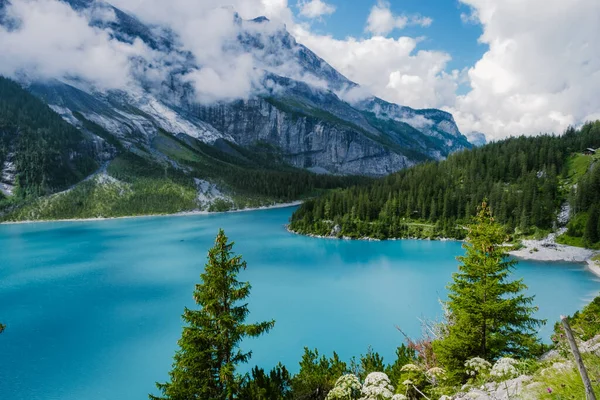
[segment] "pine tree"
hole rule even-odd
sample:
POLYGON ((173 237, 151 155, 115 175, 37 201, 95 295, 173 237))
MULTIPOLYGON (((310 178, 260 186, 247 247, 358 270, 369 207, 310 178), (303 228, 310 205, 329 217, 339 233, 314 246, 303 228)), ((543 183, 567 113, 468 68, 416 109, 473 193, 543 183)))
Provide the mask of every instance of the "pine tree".
POLYGON ((235 398, 239 381, 236 377, 235 369, 238 364, 248 362, 252 352, 242 352, 238 345, 246 337, 255 337, 267 332, 273 327, 274 321, 249 324, 244 323, 249 312, 247 304, 239 304, 249 296, 251 287, 248 282, 240 282, 236 279, 239 271, 246 268, 246 262, 239 256, 232 255, 233 243, 229 243, 224 231, 220 230, 216 238, 214 247, 209 250, 207 263, 201 277, 201 283, 197 284, 193 296, 200 309, 196 310, 185 308, 183 319, 187 324, 178 343, 180 348, 174 358, 173 368, 170 374, 171 382, 156 384, 164 397, 156 397, 150 394, 150 399, 189 400, 193 399, 222 400, 235 398))
POLYGON ((369 346, 367 354, 361 355, 360 360, 359 372, 358 377, 363 381, 369 373, 374 372, 383 372, 385 367, 382 357, 369 346))
POLYGON ((251 374, 247 374, 241 387, 238 398, 243 399, 270 400, 281 400, 290 398, 290 394, 291 376, 285 367, 280 363, 272 370, 267 374, 262 368, 256 367, 252 369, 251 374))
POLYGON ((446 336, 434 344, 436 355, 449 371, 460 374, 464 369, 464 363, 468 358, 477 357, 492 360, 505 355, 519 356, 527 354, 537 345, 536 329, 545 322, 531 317, 536 308, 531 305, 534 299, 523 294, 527 287, 522 280, 511 280, 511 273, 517 261, 507 260, 508 254, 502 245, 506 237, 501 226, 495 222, 485 201, 469 229, 467 241, 464 246, 467 255, 458 258, 461 263, 458 272, 454 274, 452 283, 448 286, 449 292, 448 309, 451 315, 446 336))
POLYGON ((598 207, 594 205, 591 209, 588 218, 585 229, 584 236, 584 240, 587 246, 591 246, 599 241, 600 241, 600 233, 598 228, 600 221, 600 213, 598 207))
POLYGON ((292 379, 291 387, 295 399, 324 400, 329 392, 334 386, 338 378, 348 371, 346 363, 340 360, 339 356, 334 351, 332 359, 324 356, 319 356, 318 350, 312 350, 305 348, 304 353, 300 362, 300 370, 292 379))

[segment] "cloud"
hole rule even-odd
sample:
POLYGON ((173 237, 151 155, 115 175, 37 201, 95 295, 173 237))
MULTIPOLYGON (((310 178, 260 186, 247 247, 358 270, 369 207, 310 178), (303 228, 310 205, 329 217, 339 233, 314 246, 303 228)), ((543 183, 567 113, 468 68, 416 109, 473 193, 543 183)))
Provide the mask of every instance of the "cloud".
POLYGON ((301 16, 312 19, 321 17, 325 15, 331 15, 336 11, 336 7, 321 0, 300 0, 297 5, 299 7, 301 16))
MULTIPOLYGON (((137 82, 162 82, 172 72, 195 87, 198 101, 207 102, 247 97, 265 83, 263 69, 307 82, 317 87, 325 87, 325 82, 303 72, 293 60, 293 52, 270 41, 268 34, 279 34, 284 24, 297 39, 349 78, 363 86, 339 93, 345 100, 354 101, 373 94, 392 102, 417 108, 436 107, 452 112, 462 132, 484 131, 490 139, 549 131, 560 132, 567 126, 600 117, 600 53, 596 51, 600 22, 600 3, 596 0, 525 0, 459 0, 472 9, 462 17, 466 22, 479 24, 483 32, 479 40, 489 48, 473 66, 462 71, 448 71, 451 54, 438 50, 422 50, 420 37, 385 37, 394 30, 411 25, 428 26, 432 20, 418 15, 395 15, 384 0, 375 4, 366 18, 366 31, 372 35, 366 38, 349 37, 344 39, 314 33, 309 25, 295 19, 287 0, 205 0, 194 2, 187 0, 111 0, 114 5, 139 17, 143 22, 171 28, 176 34, 179 46, 193 54, 196 65, 191 65, 182 53, 153 51, 139 39, 126 44, 115 39, 110 28, 99 28, 116 20, 115 12, 98 1, 87 11, 77 12, 59 0, 13 0, 6 17, 13 22, 10 30, 0 26, 0 74, 41 79, 57 78, 83 80, 100 89, 126 88, 137 82), (238 37, 242 28, 250 31, 259 45, 254 48, 240 48, 238 37), (266 14, 272 23, 250 25, 235 19, 233 9, 245 20, 266 14), (460 83, 470 88, 466 94, 456 95, 460 83), (174 66, 186 66, 175 73, 174 66)), ((328 3, 317 0, 297 0, 306 17, 326 15, 328 3)))
POLYGON ((488 52, 467 72, 471 89, 467 94, 458 97, 456 103, 448 108, 454 115, 463 131, 481 131, 496 139, 511 135, 534 134, 541 132, 561 132, 569 125, 577 125, 598 115, 600 108, 600 56, 597 39, 600 34, 600 3, 596 0, 575 0, 567 2, 560 0, 532 0, 522 1, 500 0, 460 0, 472 8, 472 14, 483 27, 483 34, 479 40, 489 46, 488 52))
POLYGON ((88 18, 92 17, 97 20, 104 20, 111 17, 110 13, 99 9, 87 16, 76 12, 65 3, 52 0, 12 0, 12 4, 6 11, 10 20, 17 21, 16 29, 10 29, 0 26, 0 52, 2 59, 0 66, 0 74, 9 76, 24 75, 33 79, 43 79, 73 77, 87 81, 101 88, 122 88, 130 84, 132 71, 130 59, 136 57, 152 57, 152 51, 138 39, 131 44, 120 42, 111 38, 109 32, 89 26, 88 18))
POLYGON ((413 107, 439 107, 454 103, 456 97, 457 81, 460 75, 458 71, 445 73, 446 66, 451 58, 449 54, 440 51, 418 50, 419 40, 410 37, 388 38, 377 36, 365 39, 349 37, 343 40, 336 39, 331 36, 316 35, 301 26, 295 26, 293 32, 299 41, 315 52, 351 80, 363 86, 359 91, 353 90, 343 97, 347 100, 357 100, 369 92, 388 101, 413 107))
POLYGON ((418 15, 409 16, 405 15, 394 15, 390 8, 390 2, 379 0, 377 4, 373 6, 367 19, 367 23, 364 31, 376 35, 386 36, 395 29, 402 29, 409 25, 418 25, 423 27, 427 27, 431 25, 433 21, 431 18, 418 15))
MULTIPOLYGON (((282 27, 285 22, 292 23, 292 15, 286 0, 204 0, 196 2, 185 0, 146 0, 142 2, 135 0, 112 0, 114 5, 136 16, 146 23, 167 26, 175 32, 182 48, 192 53, 198 67, 187 72, 181 77, 195 87, 196 100, 203 103, 221 100, 229 100, 248 97, 262 83, 262 74, 251 53, 240 47, 238 36, 243 28, 252 30, 251 25, 243 23, 234 16, 239 13, 239 18, 250 19, 263 15, 275 20, 268 24, 254 24, 268 34, 282 27)), ((263 40, 258 34, 254 39, 263 40)))

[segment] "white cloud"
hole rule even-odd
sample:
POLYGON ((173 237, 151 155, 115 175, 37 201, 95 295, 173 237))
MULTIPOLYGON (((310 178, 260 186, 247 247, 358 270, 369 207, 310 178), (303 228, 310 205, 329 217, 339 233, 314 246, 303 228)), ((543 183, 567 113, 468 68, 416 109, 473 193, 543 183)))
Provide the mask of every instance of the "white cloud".
POLYGON ((367 19, 367 23, 364 31, 376 35, 386 36, 395 29, 402 29, 409 25, 419 25, 423 27, 427 27, 431 25, 433 21, 431 18, 418 15, 409 16, 405 15, 394 15, 390 8, 390 3, 383 0, 379 0, 377 4, 373 6, 367 19))
POLYGON ((379 36, 365 39, 359 39, 351 37, 341 40, 328 36, 315 35, 303 27, 295 26, 293 32, 299 41, 314 51, 351 80, 365 87, 358 92, 354 91, 344 96, 348 101, 360 98, 368 92, 389 101, 413 107, 438 107, 454 103, 459 73, 456 71, 449 74, 444 71, 450 58, 449 54, 443 52, 418 50, 419 40, 408 37, 401 37, 396 39, 379 36))
MULTIPOLYGON (((0 66, 0 74, 11 76, 22 74, 32 78, 41 79, 56 78, 70 76, 85 80, 102 88, 121 88, 130 84, 132 69, 129 61, 131 57, 151 57, 152 51, 138 39, 132 44, 127 44, 111 39, 108 32, 89 26, 88 17, 77 13, 65 3, 52 0, 12 0, 12 5, 7 9, 8 17, 18 22, 18 28, 9 30, 0 26, 0 52, 2 59, 0 66)), ((93 18, 111 18, 109 13, 98 10, 93 18)))
MULTIPOLYGON (((234 22, 232 10, 222 6, 229 4, 246 20, 264 14, 275 22, 264 25, 265 29, 278 29, 285 23, 294 36, 350 79, 362 85, 342 94, 349 101, 362 98, 371 93, 392 102, 413 107, 438 107, 452 112, 463 132, 482 131, 492 138, 549 131, 560 132, 568 125, 600 117, 600 53, 596 42, 600 34, 600 1, 591 0, 459 0, 473 9, 463 17, 466 22, 478 22, 484 31, 480 41, 490 47, 477 63, 464 71, 448 71, 449 54, 443 51, 419 50, 421 39, 408 37, 389 38, 383 37, 394 30, 413 24, 427 26, 432 20, 419 16, 395 15, 387 2, 376 3, 367 18, 366 29, 373 37, 337 39, 327 35, 318 35, 295 20, 287 0, 205 0, 194 2, 187 0, 111 0, 115 5, 138 16, 142 21, 170 26, 177 33, 182 46, 192 52, 201 67, 187 72, 183 77, 197 88, 198 100, 204 102, 248 96, 261 80, 260 68, 266 68, 322 87, 324 83, 314 77, 301 75, 301 70, 292 62, 280 62, 234 51, 240 27, 234 22), (456 96, 458 84, 465 83, 471 87, 465 95, 456 96)), ((128 85, 141 74, 149 80, 160 81, 170 69, 166 67, 175 55, 158 54, 139 40, 128 45, 112 38, 109 30, 90 27, 90 22, 110 22, 117 18, 109 8, 96 7, 85 13, 75 12, 63 2, 55 0, 13 0, 9 9, 10 17, 20 21, 19 28, 8 31, 0 26, 0 74, 14 76, 24 71, 28 76, 38 78, 76 77, 93 83, 100 88, 121 88, 128 85)), ((329 4, 316 0, 300 0, 300 6, 322 3, 307 14, 317 16, 329 4)), ((283 51, 278 57, 288 58, 283 51)))
POLYGON ((250 56, 239 51, 237 38, 241 27, 235 21, 233 12, 238 12, 241 18, 248 19, 263 16, 273 19, 274 23, 264 25, 265 29, 276 29, 286 22, 292 23, 292 15, 286 0, 205 0, 194 2, 187 0, 146 0, 142 2, 135 0, 111 0, 114 5, 137 16, 144 22, 169 26, 179 36, 182 46, 193 54, 200 68, 187 73, 183 78, 194 84, 198 101, 207 102, 248 97, 263 76, 250 56))
POLYGON ((597 39, 600 35, 600 3, 596 0, 574 0, 567 2, 560 0, 460 0, 473 8, 473 14, 484 28, 480 41, 488 45, 489 49, 484 55, 468 72, 471 89, 466 95, 458 97, 457 102, 447 109, 453 112, 463 132, 480 131, 495 139, 511 135, 534 134, 541 132, 562 132, 568 125, 581 123, 598 115, 600 108, 600 55, 597 39))
POLYGON ((321 17, 325 15, 331 15, 336 11, 336 7, 332 5, 321 0, 300 0, 297 4, 300 10, 300 15, 304 17, 313 19, 321 17))

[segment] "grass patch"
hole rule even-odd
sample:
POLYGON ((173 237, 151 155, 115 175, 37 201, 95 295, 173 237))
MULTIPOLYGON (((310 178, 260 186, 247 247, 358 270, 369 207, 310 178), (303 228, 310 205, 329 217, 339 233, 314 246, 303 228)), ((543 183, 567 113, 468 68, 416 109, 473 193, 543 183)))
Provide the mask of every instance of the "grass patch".
POLYGON ((570 236, 566 234, 562 234, 564 235, 561 235, 556 238, 556 242, 560 244, 571 246, 584 248, 586 247, 584 243, 584 241, 582 237, 576 237, 570 236))
POLYGON ((593 156, 591 156, 580 154, 575 154, 568 159, 567 164, 567 173, 566 175, 567 179, 573 183, 577 182, 580 178, 584 176, 589 169, 593 159, 593 156))
MULTIPOLYGON (((535 399, 551 399, 555 400, 582 399, 586 399, 585 390, 580 376, 575 366, 570 366, 566 365, 562 368, 558 368, 552 367, 541 370, 534 375, 534 381, 539 383, 532 389, 528 391, 535 399)), ((583 356, 584 362, 588 370, 588 374, 592 378, 600 376, 600 357, 593 355, 587 354, 583 356)), ((596 396, 600 396, 600 386, 597 382, 593 386, 596 396)))
POLYGON ((162 153, 175 160, 183 161, 200 162, 202 161, 202 157, 185 146, 171 136, 160 132, 152 141, 152 146, 162 153))

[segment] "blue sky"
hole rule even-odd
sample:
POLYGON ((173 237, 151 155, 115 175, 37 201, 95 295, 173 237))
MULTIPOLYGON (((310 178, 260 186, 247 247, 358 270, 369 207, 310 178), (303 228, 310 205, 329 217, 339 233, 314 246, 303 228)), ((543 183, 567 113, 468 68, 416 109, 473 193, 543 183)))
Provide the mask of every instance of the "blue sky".
MULTIPOLYGON (((398 15, 410 15, 419 14, 433 19, 433 23, 429 27, 411 26, 395 30, 388 36, 395 38, 402 36, 419 37, 425 37, 424 41, 420 43, 418 49, 444 51, 450 54, 452 58, 447 67, 448 71, 472 66, 480 59, 487 49, 486 45, 479 43, 478 39, 482 33, 481 25, 474 23, 466 23, 462 21, 461 14, 469 14, 470 8, 455 0, 394 0, 389 3, 391 12, 398 15)), ((359 37, 370 36, 364 30, 367 18, 371 9, 377 2, 376 0, 328 0, 327 3, 334 5, 337 10, 331 15, 325 16, 318 20, 312 20, 312 28, 315 33, 330 34, 339 39, 343 39, 348 36, 359 37)), ((299 8, 292 6, 292 10, 297 12, 299 8)))

